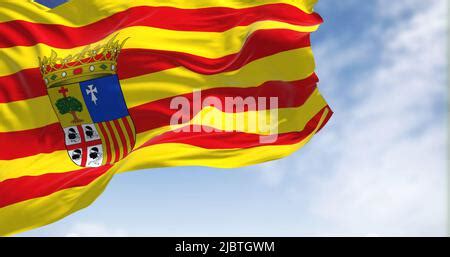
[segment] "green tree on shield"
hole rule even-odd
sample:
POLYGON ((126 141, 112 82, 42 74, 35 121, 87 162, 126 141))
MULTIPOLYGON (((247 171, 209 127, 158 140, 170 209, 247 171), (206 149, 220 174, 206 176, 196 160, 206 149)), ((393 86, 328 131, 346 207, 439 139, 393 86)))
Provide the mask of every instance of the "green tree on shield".
POLYGON ((75 124, 79 123, 83 121, 77 116, 77 112, 81 112, 83 108, 81 102, 75 98, 70 96, 58 99, 55 104, 58 109, 59 113, 63 115, 69 113, 73 116, 73 118, 72 123, 75 124))

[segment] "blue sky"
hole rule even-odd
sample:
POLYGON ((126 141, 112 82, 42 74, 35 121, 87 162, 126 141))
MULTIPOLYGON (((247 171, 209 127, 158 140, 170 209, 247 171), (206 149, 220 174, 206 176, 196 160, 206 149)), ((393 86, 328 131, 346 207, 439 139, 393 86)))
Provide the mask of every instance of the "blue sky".
POLYGON ((127 173, 116 176, 105 191, 93 205, 58 222, 20 235, 27 236, 287 236, 378 235, 437 236, 446 234, 446 173, 447 55, 446 0, 372 0, 363 2, 354 0, 320 0, 315 9, 324 17, 325 23, 313 36, 313 47, 316 57, 321 91, 336 113, 328 126, 305 147, 290 157, 278 161, 240 169, 227 170, 191 167, 157 169, 127 173))

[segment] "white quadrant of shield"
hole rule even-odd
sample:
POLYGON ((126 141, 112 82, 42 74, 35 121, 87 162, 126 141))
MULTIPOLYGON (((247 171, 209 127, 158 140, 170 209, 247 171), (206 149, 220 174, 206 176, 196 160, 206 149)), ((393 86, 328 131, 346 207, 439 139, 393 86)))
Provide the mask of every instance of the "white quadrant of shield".
POLYGON ((65 141, 66 145, 72 145, 81 143, 81 139, 80 132, 76 126, 74 126, 70 127, 64 128, 65 137, 65 141))
POLYGON ((89 167, 98 167, 102 165, 103 157, 103 151, 102 146, 100 143, 99 145, 91 146, 87 148, 87 161, 86 166, 89 167))
POLYGON ((72 150, 69 150, 68 152, 69 156, 72 160, 75 163, 80 166, 81 166, 81 163, 83 154, 84 154, 82 149, 76 149, 72 150))
POLYGON ((92 141, 99 140, 101 139, 97 130, 94 124, 83 124, 82 126, 85 139, 88 142, 92 141))

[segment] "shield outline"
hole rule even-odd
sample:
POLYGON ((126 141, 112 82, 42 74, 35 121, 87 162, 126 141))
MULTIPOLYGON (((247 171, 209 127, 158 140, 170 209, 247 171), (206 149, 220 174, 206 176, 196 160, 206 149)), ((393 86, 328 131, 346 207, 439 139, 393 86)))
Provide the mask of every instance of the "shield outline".
MULTIPOLYGON (((135 124, 129 112, 117 74, 104 74, 101 76, 89 77, 91 76, 82 77, 76 82, 71 81, 68 83, 61 82, 47 88, 47 94, 51 103, 54 112, 57 117, 63 134, 66 151, 70 160, 76 165, 83 168, 92 167, 99 167, 105 165, 113 164, 123 159, 131 153, 134 149, 136 141, 136 133, 135 124), (63 114, 59 114, 54 99, 51 98, 50 90, 55 90, 62 87, 76 87, 82 90, 81 83, 88 81, 92 81, 96 79, 104 78, 112 76, 117 77, 118 84, 117 86, 120 91, 120 98, 122 102, 126 107, 127 116, 125 116, 115 120, 106 121, 104 122, 119 123, 120 128, 125 121, 117 121, 120 119, 126 119, 131 130, 131 135, 127 132, 122 130, 123 133, 128 133, 128 139, 130 143, 126 147, 126 152, 124 149, 124 141, 120 142, 121 138, 117 134, 114 141, 113 131, 117 131, 117 126, 113 128, 106 124, 104 128, 110 132, 102 133, 99 123, 94 122, 94 121, 86 123, 86 121, 80 119, 80 121, 73 124, 73 126, 64 126, 60 118, 63 115, 68 115, 68 113, 63 114), (73 149, 71 145, 67 143, 68 135, 66 131, 70 128, 74 128, 77 127, 78 135, 82 141, 73 145, 85 144, 87 145, 81 149, 81 159, 86 159, 86 164, 82 165, 84 162, 75 161, 71 155, 75 149, 73 149), (86 140, 81 139, 82 135, 86 137, 84 127, 93 125, 101 143, 102 144, 90 145, 86 143, 86 140), (89 165, 90 156, 87 156, 92 148, 101 145, 99 151, 102 156, 101 164, 89 165), (108 152, 109 148, 104 145, 108 144, 106 137, 109 137, 109 145, 114 145, 115 139, 120 149, 120 158, 112 151, 116 152, 116 148, 112 150, 113 146, 109 147, 112 149, 108 152), (110 163, 107 161, 109 156, 111 159, 110 163), (110 156, 114 154, 114 158, 110 156)), ((90 116, 90 113, 86 103, 84 97, 78 97, 77 100, 82 101, 83 107, 90 116)))

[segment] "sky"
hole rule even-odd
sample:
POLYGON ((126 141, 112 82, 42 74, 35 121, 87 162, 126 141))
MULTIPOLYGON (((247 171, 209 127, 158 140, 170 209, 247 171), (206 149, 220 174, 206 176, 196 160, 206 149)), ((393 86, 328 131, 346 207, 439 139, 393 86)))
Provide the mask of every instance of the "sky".
MULTIPOLYGON (((358 0, 320 0, 315 9, 326 21, 312 37, 313 50, 315 54, 320 81, 319 88, 335 113, 327 126, 302 149, 288 158, 250 167, 228 170, 194 167, 155 169, 125 173, 115 176, 105 192, 89 207, 51 225, 24 233, 18 236, 445 236, 447 223, 447 71, 447 4, 445 0, 370 0, 362 2, 358 0)), ((56 4, 61 0, 46 1, 56 4)))

